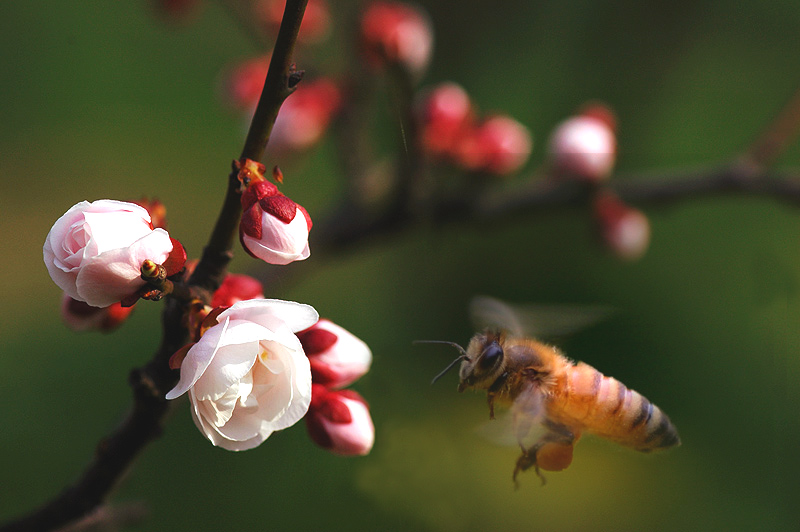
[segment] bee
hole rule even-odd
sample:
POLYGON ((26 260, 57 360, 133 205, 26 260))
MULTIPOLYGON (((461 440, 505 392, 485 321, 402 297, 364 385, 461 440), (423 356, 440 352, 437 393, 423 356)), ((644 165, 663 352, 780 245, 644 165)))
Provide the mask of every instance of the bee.
POLYGON ((557 349, 522 333, 522 320, 517 312, 507 304, 493 298, 477 297, 470 308, 476 321, 490 324, 487 328, 473 336, 466 349, 455 343, 443 342, 457 348, 462 354, 433 379, 433 383, 460 362, 458 392, 469 389, 486 390, 490 419, 494 419, 496 406, 509 407, 511 434, 522 451, 516 463, 512 478, 517 485, 517 474, 533 468, 544 483, 543 471, 562 471, 571 464, 575 445, 583 433, 591 433, 644 453, 680 445, 678 432, 666 414, 642 395, 585 363, 572 361, 557 349))

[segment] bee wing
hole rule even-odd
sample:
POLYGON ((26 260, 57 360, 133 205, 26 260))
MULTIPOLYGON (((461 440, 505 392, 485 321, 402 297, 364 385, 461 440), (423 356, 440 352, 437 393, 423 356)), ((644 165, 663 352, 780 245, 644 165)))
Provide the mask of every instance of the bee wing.
POLYGON ((556 337, 570 334, 603 320, 615 312, 611 306, 593 305, 538 305, 528 304, 524 305, 512 304, 487 296, 476 296, 471 301, 469 311, 474 325, 478 329, 504 330, 514 336, 556 337))
POLYGON ((485 423, 478 428, 479 434, 492 443, 503 446, 519 446, 528 449, 547 435, 548 431, 544 424, 545 419, 544 396, 532 382, 527 389, 520 393, 510 409, 499 414, 496 418, 485 423))

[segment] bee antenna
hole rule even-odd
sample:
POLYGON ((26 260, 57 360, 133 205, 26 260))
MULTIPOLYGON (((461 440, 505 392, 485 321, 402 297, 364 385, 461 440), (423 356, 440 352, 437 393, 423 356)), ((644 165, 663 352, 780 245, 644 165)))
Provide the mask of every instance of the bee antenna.
POLYGON ((431 384, 432 385, 443 376, 458 363, 467 358, 467 354, 463 354, 455 359, 443 370, 432 379, 431 384))
POLYGON ((450 370, 458 363, 468 358, 466 351, 462 346, 454 342, 437 340, 417 340, 412 343, 415 344, 427 343, 432 344, 442 344, 449 345, 457 349, 462 354, 454 360, 442 371, 433 378, 431 382, 432 385, 450 370))

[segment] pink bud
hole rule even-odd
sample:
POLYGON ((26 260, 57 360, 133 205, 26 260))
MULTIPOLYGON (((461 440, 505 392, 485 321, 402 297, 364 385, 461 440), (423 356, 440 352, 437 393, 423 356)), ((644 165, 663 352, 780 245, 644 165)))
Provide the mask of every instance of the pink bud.
POLYGON ((437 156, 453 156, 460 141, 470 130, 472 123, 472 107, 469 96, 462 87, 454 83, 442 83, 423 95, 417 105, 417 111, 421 125, 421 138, 424 148, 430 153, 437 156))
POLYGON ((61 309, 61 315, 64 322, 70 329, 77 332, 94 330, 104 332, 111 332, 120 326, 128 317, 133 310, 134 306, 123 307, 119 302, 107 307, 100 308, 91 306, 84 302, 76 300, 64 293, 61 309))
POLYGON ((568 119, 557 126, 550 139, 549 151, 554 174, 561 177, 597 182, 606 179, 610 174, 614 166, 616 153, 615 124, 613 116, 607 108, 600 106, 592 106, 583 111, 580 115, 568 119))
POLYGON ((276 187, 265 181, 255 181, 242 196, 243 212, 239 229, 240 240, 245 250, 252 256, 273 264, 284 265, 294 261, 307 259, 310 254, 308 239, 311 222, 310 218, 304 209, 289 198, 278 192, 276 187))
POLYGON ((527 128, 512 118, 505 116, 495 116, 488 119, 474 129, 467 136, 463 138, 458 150, 458 161, 462 166, 471 171, 485 172, 497 175, 507 175, 520 169, 527 161, 530 155, 532 147, 532 141, 531 136, 527 128))
POLYGON ((319 446, 336 454, 345 455, 365 455, 369 453, 374 443, 375 431, 366 402, 359 394, 351 390, 330 391, 322 385, 313 384, 311 404, 305 418, 310 437, 319 446))
POLYGON ((398 2, 385 2, 380 1, 370 3, 362 15, 361 24, 361 38, 364 52, 368 61, 375 66, 381 66, 386 62, 399 64, 415 75, 421 75, 428 65, 432 53, 433 39, 432 29, 425 13, 412 5, 398 2))
MULTIPOLYGON (((330 32, 330 11, 326 0, 309 0, 305 10, 298 37, 299 41, 307 43, 316 43, 326 38, 330 32)), ((284 13, 286 0, 260 0, 255 7, 257 14, 268 28, 274 32, 278 31, 284 13)))
POLYGON ((254 109, 260 97, 266 78, 271 54, 245 61, 231 68, 222 75, 221 91, 224 102, 236 109, 246 111, 254 109))
POLYGON ((214 292, 210 307, 228 307, 239 301, 264 298, 263 287, 259 281, 247 275, 228 273, 221 286, 214 292))
POLYGON ((611 192, 602 192, 595 198, 593 206, 595 216, 598 223, 602 239, 612 252, 624 260, 636 260, 642 257, 648 248, 650 239, 650 225, 646 216, 640 211, 627 205, 611 192))
POLYGON ((336 112, 340 109, 341 95, 340 90, 333 81, 324 78, 311 81, 304 81, 298 85, 297 90, 286 99, 281 107, 270 136, 269 149, 278 151, 301 150, 309 148, 319 141, 327 129, 336 112))
POLYGON ((366 374, 370 367, 372 359, 372 354, 367 344, 343 328, 326 319, 320 319, 314 326, 297 334, 310 361, 313 382, 337 389, 347 386, 366 374))

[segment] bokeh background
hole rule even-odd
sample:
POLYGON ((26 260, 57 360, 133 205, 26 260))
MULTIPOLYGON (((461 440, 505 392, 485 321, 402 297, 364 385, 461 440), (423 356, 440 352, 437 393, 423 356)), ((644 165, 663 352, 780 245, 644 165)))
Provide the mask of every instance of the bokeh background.
MULTIPOLYGON (((587 213, 578 208, 526 216, 492 227, 451 225, 434 231, 423 225, 331 258, 273 286, 270 296, 306 302, 367 341, 374 351, 374 369, 355 386, 371 403, 378 439, 368 458, 334 457, 312 445, 302 424, 276 435, 258 449, 235 454, 212 447, 194 428, 186 404, 178 404, 162 438, 146 449, 111 500, 147 503, 150 519, 132 530, 407 530, 434 531, 535 530, 798 530, 800 415, 800 209, 772 200, 719 195, 661 208, 645 206, 654 234, 649 252, 637 264, 620 263, 596 245, 587 213), (473 294, 488 294, 516 302, 602 304, 618 309, 613 317, 563 341, 566 352, 618 378, 662 407, 678 426, 684 445, 666 454, 645 456, 587 436, 577 447, 574 464, 564 473, 551 473, 544 488, 533 474, 525 474, 517 491, 510 480, 517 450, 493 446, 474 433, 487 416, 484 396, 456 393, 455 374, 430 387, 430 380, 455 354, 443 348, 411 346, 414 339, 444 339, 466 343, 472 332, 465 307, 473 294)), ((261 52, 223 6, 209 1, 188 24, 171 24, 155 15, 148 2, 5 2, 0 17, 0 169, 3 275, 0 314, 0 522, 42 503, 78 476, 100 438, 116 425, 130 405, 127 372, 148 360, 159 341, 159 304, 139 305, 131 320, 113 335, 71 333, 59 320, 60 290, 50 281, 41 259, 41 246, 52 223, 70 206, 83 199, 159 197, 168 207, 170 230, 197 257, 218 211, 230 160, 238 156, 245 132, 243 120, 218 102, 219 73, 228 65, 261 52)), ((507 112, 531 128, 537 140, 529 170, 542 161, 546 136, 556 123, 589 98, 611 103, 619 118, 619 172, 643 179, 653 171, 719 163, 746 147, 800 84, 800 3, 786 0, 512 2, 425 0, 436 33, 436 50, 424 85, 451 79, 464 85, 481 109, 507 112)), ((328 140, 304 155, 279 161, 287 177, 285 191, 315 214, 324 212, 344 180, 334 142, 328 140)), ((310 52, 301 66, 332 75, 344 68, 352 34, 338 26, 331 43, 310 52)), ((375 137, 388 152, 400 139, 396 115, 387 107, 375 122, 375 137)), ((793 147, 777 161, 780 167, 800 166, 800 149, 793 147)), ((232 269, 252 272, 255 264, 239 252, 232 269)), ((335 16, 345 19, 355 6, 335 1, 335 16)))

